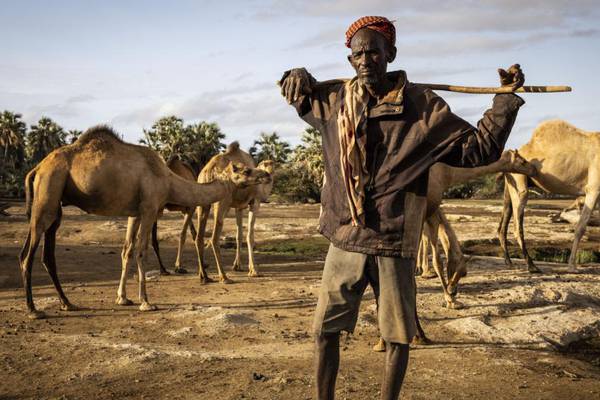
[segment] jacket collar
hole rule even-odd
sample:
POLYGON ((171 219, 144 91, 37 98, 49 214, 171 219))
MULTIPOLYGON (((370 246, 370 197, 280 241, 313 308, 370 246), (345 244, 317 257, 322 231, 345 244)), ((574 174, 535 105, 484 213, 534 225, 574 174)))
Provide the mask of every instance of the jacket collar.
POLYGON ((380 100, 378 102, 375 106, 369 108, 368 115, 369 118, 375 118, 386 115, 402 114, 403 108, 404 93, 408 80, 405 71, 399 70, 398 71, 388 72, 387 75, 395 84, 394 88, 380 100))

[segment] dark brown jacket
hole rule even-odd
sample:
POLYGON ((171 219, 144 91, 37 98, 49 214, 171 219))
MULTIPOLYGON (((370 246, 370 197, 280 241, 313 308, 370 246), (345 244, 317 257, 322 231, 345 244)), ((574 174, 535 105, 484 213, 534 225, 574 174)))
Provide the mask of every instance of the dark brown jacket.
POLYGON ((446 102, 430 90, 411 84, 403 71, 389 73, 391 78, 406 82, 400 89, 392 91, 381 101, 369 108, 365 127, 362 133, 367 135, 367 157, 370 179, 366 189, 365 210, 366 227, 353 226, 340 169, 340 151, 336 118, 343 96, 343 84, 326 85, 301 98, 293 104, 301 118, 322 133, 325 174, 325 183, 322 190, 322 213, 320 219, 320 232, 337 247, 349 251, 385 256, 416 257, 425 211, 429 169, 436 161, 459 167, 475 167, 497 161, 503 149, 523 100, 514 94, 501 94, 494 97, 492 108, 486 111, 477 128, 452 113, 446 102))

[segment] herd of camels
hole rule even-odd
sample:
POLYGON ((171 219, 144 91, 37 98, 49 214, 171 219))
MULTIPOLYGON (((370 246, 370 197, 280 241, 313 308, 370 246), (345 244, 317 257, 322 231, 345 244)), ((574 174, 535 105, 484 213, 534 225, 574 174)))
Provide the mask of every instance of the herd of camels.
MULTIPOLYGON (((234 208, 237 224, 235 270, 241 267, 242 222, 243 210, 249 208, 247 240, 249 263, 249 276, 259 276, 254 260, 254 224, 261 203, 267 199, 273 186, 274 162, 266 161, 256 165, 252 157, 234 142, 222 153, 215 156, 206 164, 197 177, 187 165, 176 159, 166 162, 154 151, 146 147, 125 143, 107 126, 98 126, 88 130, 72 144, 56 149, 27 174, 25 181, 27 214, 30 222, 27 238, 19 258, 25 292, 28 315, 32 318, 43 318, 45 314, 34 307, 31 284, 31 274, 34 255, 43 236, 42 262, 50 276, 57 291, 62 311, 78 309, 67 300, 58 278, 55 256, 55 237, 61 221, 62 205, 74 205, 91 214, 129 217, 126 236, 122 251, 122 271, 115 302, 120 305, 132 305, 126 294, 127 265, 134 254, 138 272, 140 310, 145 311, 157 309, 147 299, 145 271, 149 240, 157 254, 162 273, 168 273, 160 257, 157 236, 157 222, 164 209, 183 212, 184 217, 175 264, 175 272, 185 272, 181 264, 181 255, 188 230, 192 232, 198 257, 198 274, 202 283, 210 282, 204 259, 204 239, 208 217, 214 203, 214 226, 209 244, 212 249, 220 282, 230 282, 223 267, 219 243, 225 216, 230 208, 234 208), (192 216, 198 207, 198 231, 193 227, 192 216)), ((527 252, 524 239, 523 220, 529 185, 533 184, 547 192, 584 198, 580 219, 576 226, 569 263, 569 272, 575 272, 577 249, 600 193, 600 135, 596 132, 585 132, 563 121, 555 120, 542 123, 535 130, 530 141, 518 150, 507 150, 492 164, 476 168, 455 168, 438 162, 430 168, 425 221, 417 265, 419 273, 425 277, 437 277, 440 281, 447 307, 458 308, 463 306, 456 299, 459 280, 467 274, 467 260, 461 251, 457 237, 440 207, 444 191, 451 186, 486 174, 502 173, 505 180, 503 211, 498 233, 507 266, 513 266, 508 254, 506 237, 510 219, 514 216, 514 233, 530 273, 540 273, 527 252), (445 269, 437 246, 440 241, 446 258, 445 269), (433 271, 428 261, 431 250, 433 271)))

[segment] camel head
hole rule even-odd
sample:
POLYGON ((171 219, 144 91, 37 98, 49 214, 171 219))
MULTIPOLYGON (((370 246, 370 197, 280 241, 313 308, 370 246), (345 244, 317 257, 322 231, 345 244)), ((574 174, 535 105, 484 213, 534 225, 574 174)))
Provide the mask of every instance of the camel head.
POLYGON ((246 187, 261 184, 266 184, 270 183, 272 179, 269 173, 261 169, 255 168, 251 168, 240 163, 236 163, 231 161, 227 166, 224 172, 227 179, 237 186, 246 187))
POLYGON ((451 260, 447 264, 448 284, 447 289, 451 296, 456 296, 458 289, 458 284, 461 278, 465 277, 467 274, 467 268, 470 261, 472 257, 466 257, 462 254, 457 257, 451 257, 451 260))
MULTIPOLYGON (((263 202, 268 202, 268 199, 273 189, 273 179, 267 184, 260 185, 259 194, 260 200, 263 202)), ((258 164, 257 169, 267 172, 272 178, 275 171, 275 162, 272 160, 263 160, 258 164)))
POLYGON ((503 152, 501 156, 499 162, 503 163, 503 172, 518 173, 523 174, 529 176, 533 176, 537 174, 537 170, 535 166, 529 162, 519 154, 517 150, 508 150, 503 152))
POLYGON ((258 164, 257 169, 263 170, 271 175, 273 175, 273 174, 275 170, 275 162, 272 160, 263 160, 258 164))

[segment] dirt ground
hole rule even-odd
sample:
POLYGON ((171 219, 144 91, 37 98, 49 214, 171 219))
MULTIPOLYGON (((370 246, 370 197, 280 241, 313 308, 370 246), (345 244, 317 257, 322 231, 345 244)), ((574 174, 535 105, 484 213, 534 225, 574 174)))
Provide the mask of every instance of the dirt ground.
MULTIPOLYGON (((257 261, 263 277, 250 279, 242 272, 229 272, 235 283, 200 285, 195 273, 155 278, 148 283, 149 300, 160 308, 155 312, 139 312, 136 305, 123 307, 114 304, 120 271, 120 247, 127 221, 86 215, 74 208, 66 208, 57 241, 58 272, 68 297, 82 311, 60 312, 54 289, 40 262, 35 261, 33 277, 36 306, 48 314, 47 320, 30 320, 26 317, 17 256, 28 229, 22 203, 8 209, 11 216, 0 219, 0 399, 313 399, 311 319, 327 244, 316 232, 318 205, 264 205, 257 222, 257 261)), ((520 260, 514 260, 520 270, 507 270, 500 258, 488 256, 499 252, 494 240, 500 209, 499 201, 449 201, 445 209, 467 251, 475 254, 469 264, 469 275, 460 282, 459 299, 467 307, 458 311, 445 309, 437 281, 418 278, 420 318, 433 345, 412 347, 409 370, 402 393, 402 399, 600 399, 600 264, 583 264, 578 274, 567 274, 565 264, 538 262, 545 274, 529 275, 520 260)), ((369 291, 365 296, 356 332, 343 338, 341 367, 337 386, 339 399, 375 399, 378 395, 384 355, 370 350, 377 340, 373 294, 369 291)), ((533 201, 525 217, 529 247, 569 248, 573 226, 550 222, 549 215, 566 206, 569 202, 533 201)), ((168 212, 159 222, 163 259, 172 267, 181 215, 168 212)), ((233 218, 226 220, 224 254, 227 267, 232 263, 233 218)), ((583 244, 584 249, 599 251, 600 227, 590 227, 583 244)), ((190 271, 196 272, 195 252, 189 239, 183 260, 190 271)), ((131 299, 138 303, 136 281, 130 278, 127 289, 131 299)), ((158 267, 153 254, 149 254, 150 270, 158 267)))

